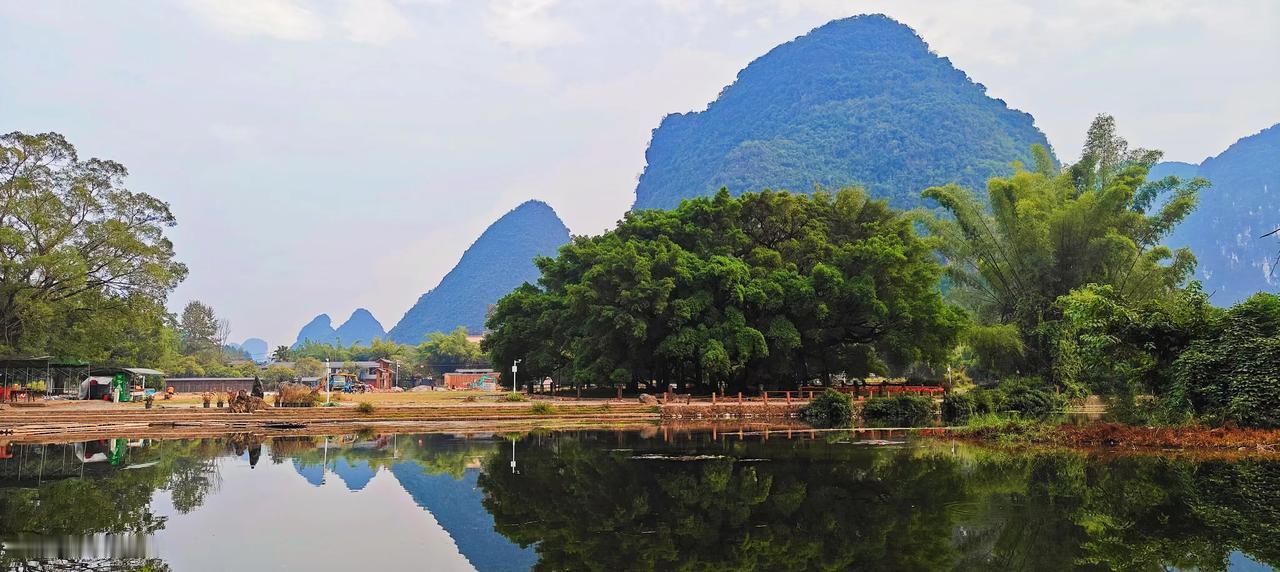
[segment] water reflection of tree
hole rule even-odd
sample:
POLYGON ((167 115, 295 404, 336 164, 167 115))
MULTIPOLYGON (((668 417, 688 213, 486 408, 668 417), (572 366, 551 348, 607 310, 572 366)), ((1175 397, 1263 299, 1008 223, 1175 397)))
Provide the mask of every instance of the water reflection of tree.
POLYGON ((967 449, 877 450, 854 446, 788 442, 683 445, 679 448, 640 442, 618 443, 597 433, 521 442, 517 455, 519 474, 512 475, 505 455, 491 458, 479 482, 500 533, 525 546, 537 544, 542 569, 946 569, 962 570, 1169 569, 1225 570, 1230 551, 1239 550, 1270 564, 1280 563, 1274 539, 1280 534, 1280 464, 1264 461, 1199 463, 1151 458, 1101 459, 1073 453, 1029 454, 967 449), (636 452, 611 448, 639 448, 647 452, 723 455, 705 460, 636 460, 636 452))
POLYGON ((345 461, 351 464, 366 463, 374 470, 400 463, 410 462, 422 467, 425 472, 432 475, 447 474, 459 480, 468 466, 476 466, 496 453, 497 442, 487 439, 470 439, 441 434, 425 435, 390 435, 366 436, 362 439, 355 436, 332 438, 326 447, 323 437, 290 438, 273 440, 271 446, 271 460, 276 463, 294 459, 303 467, 319 465, 327 458, 330 463, 345 461))
MULTIPOLYGON (((166 519, 152 512, 151 503, 154 492, 161 489, 170 490, 175 508, 183 514, 200 506, 217 483, 215 458, 224 451, 218 440, 154 441, 144 446, 130 448, 127 461, 134 468, 110 467, 89 472, 86 477, 62 475, 58 480, 44 481, 29 487, 5 487, 0 480, 0 534, 82 535, 96 533, 151 533, 163 528, 166 519)), ((60 448, 74 448, 69 445, 40 446, 44 455, 67 455, 60 448)))
MULTIPOLYGON (((518 454, 520 475, 513 475, 503 466, 507 459, 494 458, 480 481, 500 532, 524 546, 537 543, 543 569, 847 569, 936 569, 949 567, 955 554, 947 549, 951 527, 944 508, 956 499, 960 482, 954 464, 914 458, 906 450, 888 455, 850 454, 852 447, 799 448, 786 462, 743 462, 740 455, 698 461, 634 460, 628 451, 608 452, 607 446, 588 437, 558 440, 553 446, 523 447, 518 454)), ((762 453, 748 446, 746 455, 762 453)))

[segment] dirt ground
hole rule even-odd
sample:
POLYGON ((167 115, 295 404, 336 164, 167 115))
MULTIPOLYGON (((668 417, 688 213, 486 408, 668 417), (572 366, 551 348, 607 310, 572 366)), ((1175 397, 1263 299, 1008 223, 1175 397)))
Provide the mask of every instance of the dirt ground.
MULTIPOLYGON (((506 393, 489 391, 407 391, 403 392, 350 393, 333 392, 332 398, 340 406, 353 406, 366 401, 376 406, 412 406, 423 405, 440 406, 454 404, 471 406, 500 403, 506 393)), ((141 401, 119 404, 102 401, 88 401, 64 399, 39 400, 33 404, 15 404, 10 406, 12 411, 34 407, 47 407, 59 410, 109 411, 127 411, 144 408, 141 401)), ((202 407, 201 393, 181 393, 168 400, 159 395, 155 400, 152 408, 161 409, 189 409, 202 407)), ((266 399, 269 404, 272 400, 273 394, 268 392, 266 399)))

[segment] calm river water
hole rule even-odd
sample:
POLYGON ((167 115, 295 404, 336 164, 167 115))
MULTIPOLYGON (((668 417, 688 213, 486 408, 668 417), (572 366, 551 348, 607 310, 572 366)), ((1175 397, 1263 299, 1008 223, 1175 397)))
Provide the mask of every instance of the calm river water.
POLYGON ((600 432, 508 436, 366 435, 264 439, 245 435, 199 440, 107 440, 64 444, 0 446, 0 569, 209 570, 608 570, 1143 570, 1272 570, 1280 561, 1280 463, 1271 461, 1193 461, 1147 457, 1108 457, 1071 452, 1015 453, 930 440, 909 441, 887 434, 706 432, 600 432))

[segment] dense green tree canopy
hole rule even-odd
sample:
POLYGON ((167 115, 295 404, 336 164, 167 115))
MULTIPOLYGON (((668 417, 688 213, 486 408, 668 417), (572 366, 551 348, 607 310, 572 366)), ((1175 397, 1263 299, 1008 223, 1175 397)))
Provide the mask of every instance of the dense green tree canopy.
POLYGON ((145 363, 163 354, 172 340, 161 331, 170 326, 164 304, 168 294, 186 275, 186 266, 175 261, 173 248, 164 230, 176 224, 167 204, 150 195, 127 190, 123 185, 127 172, 123 165, 107 160, 78 158, 75 148, 56 132, 32 135, 16 132, 0 136, 0 354, 57 354, 103 362, 145 363))
POLYGON ((833 194, 796 195, 784 192, 749 193, 735 198, 727 192, 683 202, 678 209, 629 212, 615 229, 597 237, 578 237, 555 257, 538 259, 542 275, 538 287, 526 285, 500 300, 487 325, 491 331, 482 344, 496 363, 508 364, 519 357, 532 378, 561 372, 590 383, 729 384, 736 388, 790 385, 843 372, 854 375, 943 358, 964 320, 959 310, 944 303, 936 285, 941 270, 928 244, 917 235, 910 218, 854 188, 833 194))
POLYGON ((417 370, 427 371, 429 370, 450 371, 458 368, 473 367, 486 364, 487 360, 478 343, 470 340, 465 326, 460 326, 450 333, 436 332, 428 333, 424 342, 415 348, 412 358, 413 367, 417 370))
POLYGON ((219 348, 222 344, 221 340, 223 328, 212 307, 197 300, 191 300, 184 308, 180 316, 179 324, 184 353, 194 353, 199 351, 219 348))
POLYGON ((950 216, 925 219, 932 234, 939 239, 953 296, 965 302, 981 324, 1016 324, 1027 351, 1023 371, 1052 374, 1052 333, 1061 312, 1055 304, 1059 297, 1088 284, 1108 285, 1121 300, 1144 300, 1168 295, 1184 282, 1196 261, 1187 249, 1172 250, 1161 245, 1164 236, 1195 207, 1203 179, 1184 181, 1172 176, 1146 183, 1147 170, 1161 157, 1159 151, 1133 150, 1116 133, 1113 118, 1103 115, 1090 126, 1082 160, 1062 170, 1056 169, 1044 149, 1035 149, 1036 163, 1031 170, 1021 169, 1010 177, 990 179, 985 203, 968 190, 953 185, 927 189, 923 195, 938 202, 950 216))

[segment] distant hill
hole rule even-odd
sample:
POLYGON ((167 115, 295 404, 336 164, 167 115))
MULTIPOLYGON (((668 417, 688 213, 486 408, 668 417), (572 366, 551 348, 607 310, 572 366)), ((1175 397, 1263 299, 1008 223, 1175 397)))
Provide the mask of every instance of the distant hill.
POLYGON ((555 255, 559 248, 570 240, 569 231, 550 206, 540 201, 528 201, 509 212, 490 225, 465 252, 457 264, 436 287, 422 295, 388 334, 393 341, 411 344, 420 343, 428 332, 439 331, 447 332, 463 325, 471 333, 481 333, 489 306, 524 282, 536 282, 539 274, 533 260, 538 255, 555 255))
POLYGON ((883 15, 863 15, 831 22, 774 49, 748 65, 705 111, 667 115, 654 132, 646 154, 647 164, 636 189, 635 209, 675 207, 683 199, 708 194, 726 186, 734 194, 767 188, 809 192, 817 185, 832 189, 857 183, 899 207, 918 206, 921 191, 932 185, 956 182, 973 189, 984 189, 988 177, 1011 173, 1011 161, 1031 162, 1030 145, 1049 145, 1031 116, 986 95, 985 88, 933 52, 912 29, 883 15))
POLYGON ((292 347, 297 348, 307 341, 312 341, 318 343, 334 344, 338 341, 337 333, 332 326, 330 317, 326 314, 320 314, 313 319, 301 328, 296 340, 292 347))
POLYGON ((328 314, 320 314, 302 327, 292 347, 296 348, 309 340, 317 343, 338 344, 348 347, 357 344, 368 345, 376 338, 386 338, 387 335, 379 321, 366 308, 357 308, 345 322, 335 329, 328 314))
MULTIPOLYGON (((1211 302, 1223 306, 1233 304, 1258 291, 1280 291, 1280 272, 1273 268, 1280 245, 1280 238, 1259 239, 1261 235, 1280 226, 1280 123, 1258 133, 1238 140, 1219 155, 1207 159, 1194 169, 1194 175, 1208 179, 1213 186, 1202 193, 1199 206, 1172 234, 1168 242, 1171 246, 1189 246, 1198 259, 1196 277, 1212 295, 1211 302)), ((1187 164, 1162 163, 1153 170, 1151 179, 1168 173, 1187 177, 1187 164)))
POLYGON ((255 361, 264 361, 268 358, 269 348, 267 342, 259 338, 249 338, 239 345, 240 349, 248 353, 251 359, 255 361))
POLYGON ((348 346, 357 344, 368 345, 376 338, 386 338, 386 333, 381 323, 365 308, 357 308, 347 320, 336 329, 336 334, 341 343, 348 346))

